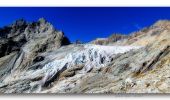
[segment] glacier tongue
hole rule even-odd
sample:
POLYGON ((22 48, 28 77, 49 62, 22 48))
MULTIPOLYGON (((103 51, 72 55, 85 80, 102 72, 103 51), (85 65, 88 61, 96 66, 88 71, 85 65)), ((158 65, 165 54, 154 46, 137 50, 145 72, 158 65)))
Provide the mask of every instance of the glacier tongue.
POLYGON ((61 59, 57 59, 51 62, 46 64, 42 69, 46 74, 45 75, 44 80, 43 78, 43 83, 51 79, 57 73, 64 68, 66 68, 66 69, 70 67, 75 66, 79 64, 83 64, 84 66, 80 73, 84 74, 89 71, 93 68, 99 69, 100 68, 105 66, 111 62, 111 60, 112 56, 120 53, 124 53, 129 51, 133 49, 138 49, 142 47, 138 46, 105 46, 89 44, 85 44, 83 50, 72 53, 69 54, 65 56, 65 57, 61 59))

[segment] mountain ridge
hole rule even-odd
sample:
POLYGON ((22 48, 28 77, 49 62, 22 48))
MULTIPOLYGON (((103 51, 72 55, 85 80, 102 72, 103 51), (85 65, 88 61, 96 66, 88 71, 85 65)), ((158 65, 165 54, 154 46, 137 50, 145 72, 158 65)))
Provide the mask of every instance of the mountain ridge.
POLYGON ((40 21, 28 24, 24 21, 14 23, 8 28, 1 29, 0 32, 9 33, 1 39, 0 44, 0 89, 0 93, 170 93, 170 82, 169 78, 170 66, 170 30, 170 21, 166 20, 161 20, 149 27, 133 33, 129 35, 114 34, 107 38, 95 40, 91 42, 82 44, 70 43, 69 39, 60 31, 55 30, 52 25, 43 19, 38 20, 40 21))

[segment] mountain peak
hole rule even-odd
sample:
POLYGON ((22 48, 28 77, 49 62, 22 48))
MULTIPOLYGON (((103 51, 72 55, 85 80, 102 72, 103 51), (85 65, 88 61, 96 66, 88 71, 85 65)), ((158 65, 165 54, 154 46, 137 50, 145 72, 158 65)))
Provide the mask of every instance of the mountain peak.
POLYGON ((53 26, 44 19, 45 18, 40 18, 37 22, 34 22, 28 23, 23 19, 16 20, 14 23, 1 29, 0 30, 1 37, 0 46, 1 51, 0 52, 0 56, 4 56, 9 54, 13 52, 13 51, 17 51, 21 49, 27 49, 25 50, 33 53, 41 51, 45 51, 49 49, 49 50, 55 47, 57 47, 57 48, 64 44, 68 44, 70 43, 68 37, 66 42, 65 40, 66 38, 63 33, 64 32, 56 31, 53 26))
POLYGON ((22 17, 21 19, 19 19, 15 21, 14 22, 12 25, 13 26, 22 26, 27 24, 26 19, 25 21, 22 17))
POLYGON ((68 39, 64 36, 63 32, 56 31, 51 24, 42 19, 41 18, 38 22, 28 23, 26 25, 24 21, 18 21, 13 25, 3 29, 8 36, 0 39, 0 92, 5 93, 149 93, 147 92, 156 93, 154 92, 163 93, 170 93, 169 85, 170 86, 169 76, 170 70, 170 34, 169 21, 165 20, 156 22, 154 25, 129 35, 114 34, 107 38, 99 38, 91 43, 81 44, 70 44, 68 39))
POLYGON ((48 21, 44 18, 39 18, 38 21, 44 23, 46 23, 48 21))

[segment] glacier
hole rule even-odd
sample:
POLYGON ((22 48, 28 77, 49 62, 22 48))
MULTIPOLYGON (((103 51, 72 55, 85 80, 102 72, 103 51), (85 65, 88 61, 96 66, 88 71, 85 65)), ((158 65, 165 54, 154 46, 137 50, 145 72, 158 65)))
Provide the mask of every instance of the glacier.
POLYGON ((42 69, 45 74, 45 75, 42 81, 43 81, 42 84, 43 84, 47 81, 51 79, 61 70, 64 68, 68 69, 70 67, 75 66, 79 64, 83 64, 84 66, 82 70, 78 73, 84 74, 86 73, 92 69, 101 69, 99 68, 104 67, 111 62, 112 56, 118 54, 128 52, 128 51, 138 49, 142 47, 140 46, 105 46, 99 45, 87 44, 85 45, 83 50, 72 53, 70 53, 63 58, 61 59, 57 59, 53 61, 46 64, 42 69))

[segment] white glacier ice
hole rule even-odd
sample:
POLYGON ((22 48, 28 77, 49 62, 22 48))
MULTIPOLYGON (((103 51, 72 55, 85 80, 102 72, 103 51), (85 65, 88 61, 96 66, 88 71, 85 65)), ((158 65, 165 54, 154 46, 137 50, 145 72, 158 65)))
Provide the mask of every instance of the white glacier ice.
POLYGON ((79 64, 83 64, 84 66, 81 72, 82 74, 87 72, 93 68, 100 68, 105 66, 111 62, 111 56, 121 53, 124 53, 133 49, 138 49, 142 47, 138 46, 105 46, 89 44, 88 45, 84 45, 84 49, 83 50, 72 53, 71 53, 67 55, 63 58, 61 59, 57 59, 51 62, 46 64, 43 68, 44 73, 46 73, 44 78, 43 81, 44 82, 45 82, 53 77, 57 72, 61 70, 65 67, 66 68, 73 66, 75 66, 79 64))

